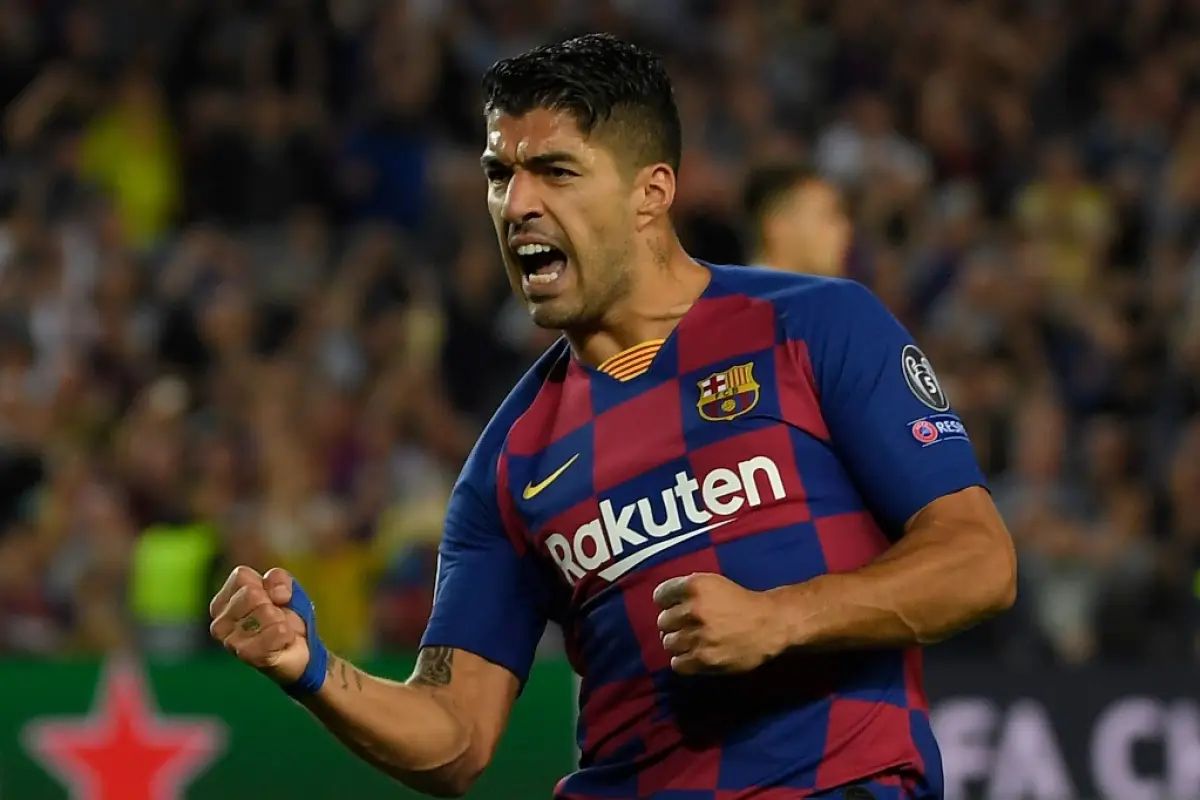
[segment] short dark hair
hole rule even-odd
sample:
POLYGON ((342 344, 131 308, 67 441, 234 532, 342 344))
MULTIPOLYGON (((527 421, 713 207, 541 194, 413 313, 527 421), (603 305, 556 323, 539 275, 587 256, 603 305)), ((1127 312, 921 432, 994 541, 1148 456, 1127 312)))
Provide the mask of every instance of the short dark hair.
POLYGON ((682 152, 681 125, 672 87, 662 59, 652 52, 608 34, 590 34, 535 48, 520 55, 499 61, 486 71, 482 79, 486 113, 498 112, 521 115, 538 108, 571 112, 584 135, 589 135, 599 127, 612 128, 612 132, 639 167, 663 161, 678 171, 682 152))
POLYGON ((749 171, 744 184, 742 196, 742 204, 743 212, 756 232, 760 231, 764 217, 776 208, 778 204, 784 200, 791 191, 811 181, 817 181, 821 179, 819 174, 805 163, 771 163, 757 165, 749 171))

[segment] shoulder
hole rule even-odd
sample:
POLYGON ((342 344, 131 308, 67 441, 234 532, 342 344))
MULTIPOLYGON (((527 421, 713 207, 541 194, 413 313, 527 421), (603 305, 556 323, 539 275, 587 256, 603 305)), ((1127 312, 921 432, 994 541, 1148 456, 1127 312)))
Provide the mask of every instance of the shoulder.
POLYGON ((857 317, 882 311, 883 305, 866 286, 848 279, 791 273, 762 267, 744 266, 716 266, 710 268, 724 293, 741 294, 751 299, 771 303, 778 316, 788 327, 846 320, 848 314, 857 317))
POLYGON ((518 382, 502 402, 480 436, 463 469, 463 478, 477 478, 494 473, 499 458, 505 447, 510 431, 530 408, 547 383, 564 378, 569 357, 569 347, 564 339, 559 339, 543 354, 518 382))

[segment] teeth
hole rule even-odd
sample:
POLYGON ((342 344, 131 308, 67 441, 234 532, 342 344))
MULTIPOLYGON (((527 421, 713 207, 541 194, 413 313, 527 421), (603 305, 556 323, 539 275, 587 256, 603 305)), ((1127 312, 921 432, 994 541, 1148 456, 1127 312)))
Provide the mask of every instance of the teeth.
POLYGON ((516 250, 517 254, 524 257, 538 254, 551 252, 554 248, 548 245, 547 244, 526 244, 519 246, 516 250))
POLYGON ((562 275, 563 269, 559 266, 547 272, 540 272, 524 276, 525 280, 532 284, 538 284, 543 285, 551 283, 555 281, 562 275))

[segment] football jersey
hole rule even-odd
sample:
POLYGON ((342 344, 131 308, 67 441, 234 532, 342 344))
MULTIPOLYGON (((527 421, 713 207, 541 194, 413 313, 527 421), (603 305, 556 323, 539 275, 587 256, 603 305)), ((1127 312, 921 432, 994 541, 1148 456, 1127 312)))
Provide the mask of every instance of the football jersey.
POLYGON ((634 347, 594 369, 578 361, 563 340, 551 348, 514 389, 478 441, 451 496, 441 548, 434 610, 422 644, 469 650, 525 679, 547 622, 561 624, 569 660, 582 679, 578 729, 580 769, 559 783, 557 798, 799 798, 874 776, 899 776, 929 796, 941 797, 941 761, 930 727, 918 648, 817 654, 790 652, 745 675, 685 677, 673 673, 658 631, 653 589, 666 579, 698 572, 718 573, 751 590, 766 590, 862 567, 883 553, 913 515, 934 499, 985 482, 964 430, 925 356, 900 324, 866 288, 854 282, 741 267, 711 266, 711 282, 669 337, 634 347))

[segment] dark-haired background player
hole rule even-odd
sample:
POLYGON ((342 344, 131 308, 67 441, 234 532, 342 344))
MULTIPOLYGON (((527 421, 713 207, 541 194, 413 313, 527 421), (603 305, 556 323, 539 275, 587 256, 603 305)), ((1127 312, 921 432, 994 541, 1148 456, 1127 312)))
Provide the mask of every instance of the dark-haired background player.
POLYGON ((562 624, 571 661, 582 676, 580 723, 581 769, 559 784, 559 798, 939 797, 942 773, 922 690, 919 648, 1010 606, 1015 594, 1015 556, 962 429, 926 358, 870 292, 848 281, 700 264, 682 251, 669 220, 681 150, 679 120, 666 74, 657 57, 598 34, 543 48, 497 64, 485 75, 488 203, 510 277, 536 323, 565 333, 504 401, 464 468, 448 508, 434 608, 415 673, 404 685, 367 676, 323 648, 305 592, 284 573, 237 569, 212 603, 213 634, 238 656, 278 681, 353 751, 413 787, 436 794, 461 794, 488 764, 548 620, 562 624))
POLYGON ((796 273, 843 278, 852 238, 852 226, 842 194, 837 187, 803 165, 778 163, 761 165, 751 170, 745 181, 742 200, 743 211, 749 225, 754 264, 796 273))

